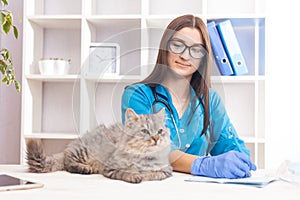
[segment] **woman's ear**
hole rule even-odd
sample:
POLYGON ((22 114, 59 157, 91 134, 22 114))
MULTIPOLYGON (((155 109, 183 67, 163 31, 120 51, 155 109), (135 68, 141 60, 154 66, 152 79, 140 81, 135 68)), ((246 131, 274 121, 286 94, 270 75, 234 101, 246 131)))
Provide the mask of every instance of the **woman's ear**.
POLYGON ((131 108, 128 108, 125 113, 125 121, 131 121, 132 120, 137 121, 138 117, 138 116, 135 111, 131 108))

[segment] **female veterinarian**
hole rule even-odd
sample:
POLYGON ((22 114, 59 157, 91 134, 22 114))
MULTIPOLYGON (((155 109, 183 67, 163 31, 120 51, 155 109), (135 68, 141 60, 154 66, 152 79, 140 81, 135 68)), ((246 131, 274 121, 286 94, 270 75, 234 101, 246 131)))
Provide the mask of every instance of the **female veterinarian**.
POLYGON ((210 88, 210 77, 212 52, 208 32, 205 23, 199 18, 192 15, 183 15, 173 20, 166 29, 162 37, 155 66, 151 74, 141 82, 128 86, 124 91, 122 98, 122 116, 124 122, 124 113, 127 108, 132 108, 139 114, 146 114, 156 112, 165 107, 166 115, 166 126, 170 129, 172 149, 169 155, 169 158, 174 171, 189 173, 196 175, 218 178, 241 178, 251 176, 250 171, 256 170, 256 166, 252 163, 249 156, 250 152, 246 148, 244 143, 238 136, 235 129, 228 116, 220 97, 214 90, 210 88))

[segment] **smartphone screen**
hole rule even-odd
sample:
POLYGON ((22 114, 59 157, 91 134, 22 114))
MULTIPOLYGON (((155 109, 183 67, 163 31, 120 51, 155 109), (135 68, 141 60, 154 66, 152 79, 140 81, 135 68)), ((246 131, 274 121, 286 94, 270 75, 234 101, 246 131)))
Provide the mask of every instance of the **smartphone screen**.
POLYGON ((41 187, 43 186, 43 184, 22 179, 8 175, 4 174, 1 174, 0 177, 0 191, 12 190, 23 189, 27 189, 41 187))

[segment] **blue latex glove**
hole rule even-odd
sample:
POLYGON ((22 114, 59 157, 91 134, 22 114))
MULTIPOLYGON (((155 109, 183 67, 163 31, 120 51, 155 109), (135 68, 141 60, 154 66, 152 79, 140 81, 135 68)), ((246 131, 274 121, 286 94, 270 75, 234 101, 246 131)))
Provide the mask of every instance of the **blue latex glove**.
POLYGON ((216 178, 229 178, 229 179, 250 177, 251 175, 250 170, 256 170, 256 166, 252 163, 249 157, 245 154, 240 152, 234 151, 230 151, 223 154, 216 156, 207 156, 196 158, 191 167, 191 174, 216 178))

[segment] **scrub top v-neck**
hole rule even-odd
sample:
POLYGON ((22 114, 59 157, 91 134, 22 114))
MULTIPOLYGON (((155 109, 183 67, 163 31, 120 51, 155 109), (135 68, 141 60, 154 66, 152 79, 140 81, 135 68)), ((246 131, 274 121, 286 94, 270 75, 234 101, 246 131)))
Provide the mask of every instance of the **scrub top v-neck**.
MULTIPOLYGON (((201 135, 203 127, 204 113, 203 107, 200 105, 199 100, 196 96, 195 92, 191 89, 190 101, 181 118, 180 118, 172 102, 171 96, 168 90, 160 84, 156 88, 157 97, 167 102, 173 113, 172 115, 169 110, 165 108, 166 114, 166 127, 170 129, 171 150, 180 150, 190 154, 202 156, 208 152, 211 155, 218 155, 231 150, 235 150, 250 155, 249 151, 245 146, 244 141, 239 138, 233 125, 230 120, 219 95, 214 90, 210 89, 209 96, 210 94, 210 100, 209 104, 210 108, 210 126, 206 134, 208 136, 201 135)), ((163 104, 158 102, 153 105, 155 99, 150 86, 143 84, 134 84, 127 87, 124 91, 122 97, 122 118, 123 124, 125 119, 125 112, 128 107, 134 109, 137 114, 150 114, 161 109, 167 107, 163 104)))

